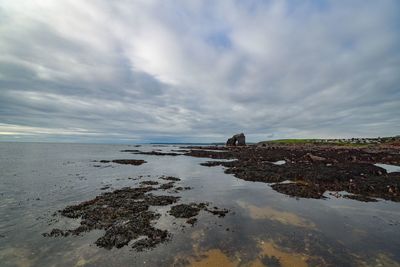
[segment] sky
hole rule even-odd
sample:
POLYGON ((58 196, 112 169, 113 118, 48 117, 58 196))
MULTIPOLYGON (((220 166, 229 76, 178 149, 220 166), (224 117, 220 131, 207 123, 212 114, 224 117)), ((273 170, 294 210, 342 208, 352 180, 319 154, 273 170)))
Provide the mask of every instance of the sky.
POLYGON ((148 0, 115 1, 103 0, 0 0, 0 141, 79 142, 111 143, 174 142, 223 142, 232 134, 244 132, 250 142, 284 138, 334 138, 391 136, 400 134, 400 1, 396 0, 282 0, 278 1, 270 0, 189 0, 164 1, 148 0))

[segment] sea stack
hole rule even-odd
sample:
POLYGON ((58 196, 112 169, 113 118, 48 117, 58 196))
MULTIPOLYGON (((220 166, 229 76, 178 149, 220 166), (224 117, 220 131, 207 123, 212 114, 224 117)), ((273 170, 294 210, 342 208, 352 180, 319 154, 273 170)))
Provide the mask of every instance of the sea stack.
POLYGON ((227 146, 245 146, 246 144, 245 139, 245 135, 242 133, 238 134, 236 134, 232 136, 232 137, 227 140, 226 145, 227 146))

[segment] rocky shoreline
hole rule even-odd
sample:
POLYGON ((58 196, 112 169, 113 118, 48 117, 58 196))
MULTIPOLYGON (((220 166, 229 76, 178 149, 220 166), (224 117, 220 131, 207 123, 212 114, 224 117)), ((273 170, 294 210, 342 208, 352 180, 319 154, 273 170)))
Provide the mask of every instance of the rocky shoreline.
POLYGON ((374 165, 378 163, 400 165, 400 149, 395 147, 391 148, 370 147, 366 148, 360 148, 336 146, 310 145, 263 145, 263 146, 251 145, 243 147, 199 147, 195 149, 191 148, 190 152, 184 154, 188 156, 217 159, 232 160, 230 161, 210 161, 200 164, 207 167, 218 166, 225 166, 225 172, 243 180, 270 183, 272 188, 281 193, 295 197, 320 199, 324 197, 326 191, 345 191, 349 193, 345 197, 356 200, 367 201, 374 201, 378 198, 400 202, 400 172, 388 173, 384 168, 374 165))
MULTIPOLYGON (((199 164, 206 167, 223 166, 226 173, 247 181, 268 183, 277 192, 298 198, 322 199, 332 196, 367 202, 383 199, 400 203, 400 172, 389 172, 375 163, 400 165, 400 149, 396 147, 374 147, 360 148, 340 146, 303 144, 299 145, 271 144, 263 143, 259 145, 203 146, 182 147, 175 153, 154 151, 144 152, 137 150, 125 150, 120 152, 157 156, 184 156, 213 159, 199 164)), ((223 218, 230 210, 214 207, 210 208, 210 203, 201 201, 197 203, 182 203, 179 192, 193 188, 177 185, 182 179, 172 176, 161 176, 156 179, 138 181, 134 187, 126 187, 110 192, 106 192, 90 200, 61 209, 58 214, 65 217, 82 220, 77 228, 64 230, 56 228, 42 235, 50 237, 76 235, 97 229, 106 231, 95 243, 99 246, 107 249, 120 248, 128 245, 137 252, 154 247, 170 238, 171 234, 168 230, 156 228, 154 223, 163 216, 152 207, 169 206, 167 214, 190 225, 196 225, 200 212, 208 213, 223 218)), ((145 164, 146 160, 128 159, 102 160, 96 162, 135 165, 145 164)), ((107 190, 109 185, 100 189, 107 190)), ((140 176, 135 181, 144 177, 140 176)))
POLYGON ((178 153, 167 153, 155 151, 145 152, 138 150, 127 150, 121 151, 137 154, 161 156, 176 156, 180 155, 214 159, 200 164, 207 167, 220 166, 226 167, 225 172, 243 180, 270 183, 272 188, 276 191, 293 197, 323 199, 327 190, 336 192, 345 191, 345 194, 334 194, 350 199, 362 201, 374 201, 378 198, 400 202, 400 172, 389 173, 383 168, 374 164, 387 164, 400 165, 400 146, 375 145, 364 147, 340 146, 328 144, 290 144, 268 143, 262 142, 257 145, 225 146, 195 146, 181 147, 178 153))
POLYGON ((179 182, 181 179, 170 176, 160 176, 159 181, 151 180, 141 181, 138 187, 126 187, 111 192, 107 192, 100 195, 91 200, 86 201, 76 205, 68 206, 57 213, 62 216, 74 219, 81 219, 79 228, 65 230, 54 228, 48 233, 44 233, 43 236, 48 237, 52 237, 78 235, 97 229, 106 231, 95 243, 98 246, 108 249, 124 247, 129 244, 131 248, 137 251, 141 251, 152 248, 166 241, 171 237, 171 233, 167 230, 159 229, 154 226, 155 222, 163 215, 149 208, 159 206, 171 206, 169 211, 170 215, 176 218, 186 218, 186 224, 194 225, 201 210, 208 212, 219 217, 223 217, 230 211, 226 209, 220 209, 216 207, 209 209, 209 203, 203 202, 199 203, 179 204, 172 206, 171 205, 179 201, 181 197, 174 195, 158 195, 152 193, 160 190, 175 189, 172 193, 178 193, 182 190, 190 190, 190 187, 176 187, 175 183, 179 182))

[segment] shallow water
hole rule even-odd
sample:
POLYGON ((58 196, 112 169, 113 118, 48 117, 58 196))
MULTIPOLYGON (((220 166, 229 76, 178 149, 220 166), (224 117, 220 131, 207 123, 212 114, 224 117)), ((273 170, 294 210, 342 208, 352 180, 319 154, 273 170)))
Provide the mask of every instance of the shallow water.
POLYGON ((396 172, 400 172, 400 166, 387 164, 373 164, 379 167, 383 168, 388 172, 386 173, 396 172))
POLYGON ((286 161, 284 160, 278 160, 280 161, 273 162, 273 164, 278 165, 282 165, 286 164, 286 161))
POLYGON ((273 263, 277 258, 282 266, 322 266, 330 264, 336 266, 400 266, 400 203, 385 201, 367 203, 330 196, 327 200, 297 199, 275 192, 265 183, 244 181, 223 173, 223 167, 206 167, 199 164, 211 160, 184 156, 160 156, 138 155, 119 151, 126 149, 136 149, 147 151, 158 149, 168 152, 179 147, 175 146, 143 146, 138 148, 126 145, 39 144, 35 143, 0 143, 0 266, 207 266, 261 266, 273 263), (140 181, 155 179, 162 175, 172 175, 183 179, 178 185, 190 187, 194 189, 180 192, 182 203, 209 201, 211 205, 232 210, 224 219, 201 212, 198 222, 193 227, 185 223, 185 219, 176 219, 167 214, 169 207, 154 207, 163 215, 156 225, 159 229, 168 229, 172 234, 172 239, 152 250, 137 253, 128 246, 118 249, 107 250, 96 246, 94 242, 102 235, 102 231, 94 231, 78 236, 51 238, 41 236, 53 228, 72 229, 78 225, 80 221, 51 215, 66 206, 88 200, 102 193, 100 189, 106 185, 112 185, 108 191, 126 186, 136 186, 140 181), (143 159, 148 162, 140 166, 105 164, 95 167, 98 163, 92 160, 143 159), (146 177, 136 180, 131 180, 141 175, 146 177))

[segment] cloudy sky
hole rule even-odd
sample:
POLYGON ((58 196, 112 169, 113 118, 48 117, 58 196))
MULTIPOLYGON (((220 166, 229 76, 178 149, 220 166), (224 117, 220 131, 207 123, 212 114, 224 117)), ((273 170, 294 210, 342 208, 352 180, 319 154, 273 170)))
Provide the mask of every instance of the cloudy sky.
POLYGON ((246 1, 184 0, 169 1, 143 0, 118 1, 100 0, 25 0, 0 0, 0 140, 5 141, 148 142, 173 141, 192 142, 225 141, 226 137, 243 131, 251 141, 296 137, 324 137, 387 136, 400 134, 400 0, 320 0, 290 1, 250 0, 246 1))

